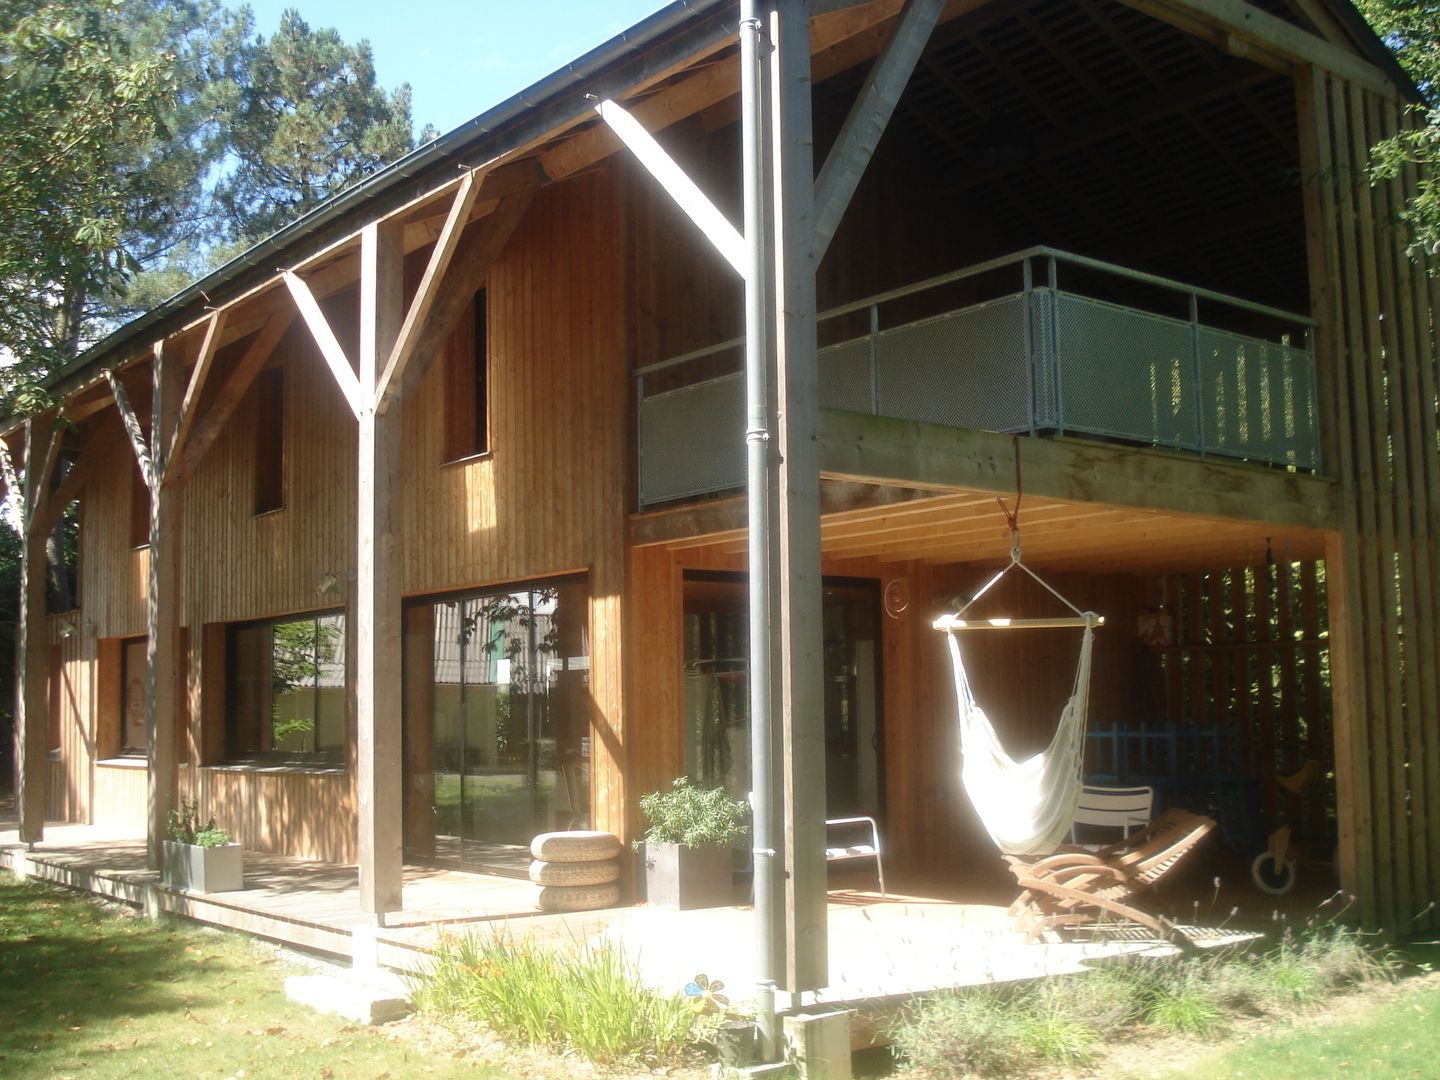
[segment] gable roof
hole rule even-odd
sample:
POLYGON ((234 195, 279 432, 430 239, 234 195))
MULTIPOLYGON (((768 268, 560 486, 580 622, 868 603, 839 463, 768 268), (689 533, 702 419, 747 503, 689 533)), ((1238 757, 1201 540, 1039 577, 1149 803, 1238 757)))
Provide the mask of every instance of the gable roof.
MULTIPOLYGON (((47 379, 45 385, 61 397, 84 384, 103 359, 172 333, 205 307, 238 295, 276 272, 277 263, 296 263, 368 220, 375 219, 428 191, 455 169, 478 166, 589 117, 595 98, 620 97, 635 86, 736 35, 738 10, 737 0, 675 0, 646 19, 528 87, 340 193, 137 318, 115 330, 47 379)), ((1384 71, 1411 100, 1422 100, 1417 89, 1350 0, 1318 0, 1351 38, 1355 50, 1384 71)), ((818 0, 817 13, 855 5, 856 0, 818 0)), ((1288 12, 1288 0, 1261 0, 1257 6, 1288 12)))

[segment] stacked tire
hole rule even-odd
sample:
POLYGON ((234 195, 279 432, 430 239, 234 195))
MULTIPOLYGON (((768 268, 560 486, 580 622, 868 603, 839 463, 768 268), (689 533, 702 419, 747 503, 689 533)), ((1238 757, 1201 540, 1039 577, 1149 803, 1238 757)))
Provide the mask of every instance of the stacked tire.
POLYGON ((539 910, 553 912, 574 912, 600 909, 617 905, 620 893, 619 885, 621 841, 612 833, 596 831, 565 831, 540 834, 533 839, 531 846, 532 862, 529 869, 530 880, 540 886, 537 904, 539 910))

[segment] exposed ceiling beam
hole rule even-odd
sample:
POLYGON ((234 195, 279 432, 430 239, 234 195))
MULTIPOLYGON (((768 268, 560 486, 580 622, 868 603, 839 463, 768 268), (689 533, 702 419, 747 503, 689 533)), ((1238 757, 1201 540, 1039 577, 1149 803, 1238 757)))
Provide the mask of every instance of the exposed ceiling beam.
POLYGON ((1396 99, 1400 98, 1400 88, 1380 69, 1351 51, 1241 0, 1120 0, 1129 6, 1204 38, 1230 54, 1269 64, 1280 63, 1287 72, 1297 64, 1311 64, 1339 75, 1377 93, 1396 99))

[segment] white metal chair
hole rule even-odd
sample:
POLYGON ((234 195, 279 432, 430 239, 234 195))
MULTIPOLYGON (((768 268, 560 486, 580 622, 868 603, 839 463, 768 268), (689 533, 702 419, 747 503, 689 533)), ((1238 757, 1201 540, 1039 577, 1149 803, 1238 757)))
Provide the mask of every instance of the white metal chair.
POLYGON ((881 897, 887 897, 883 868, 881 844, 875 819, 867 815, 826 820, 827 835, 826 858, 827 864, 852 860, 874 858, 881 897), (839 830, 843 834, 848 831, 852 834, 857 833, 861 826, 868 826, 869 840, 847 846, 831 846, 831 830, 839 830))
POLYGON ((1151 821, 1154 799, 1154 789, 1148 786, 1126 787, 1110 787, 1083 785, 1072 820, 1070 835, 1070 843, 1091 848, 1105 846, 1100 844, 1080 842, 1077 833, 1077 825, 1121 830, 1121 839, 1128 839, 1133 830, 1144 828, 1151 821))

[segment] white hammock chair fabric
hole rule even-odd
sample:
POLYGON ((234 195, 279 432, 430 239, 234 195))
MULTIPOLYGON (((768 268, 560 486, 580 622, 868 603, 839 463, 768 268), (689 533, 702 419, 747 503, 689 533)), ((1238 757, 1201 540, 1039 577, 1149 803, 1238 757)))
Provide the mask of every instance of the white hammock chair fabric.
POLYGON ((974 698, 955 631, 947 634, 955 677, 962 759, 961 780, 986 830, 1005 854, 1051 854, 1069 832, 1082 786, 1082 766, 1094 630, 1093 621, 1084 626, 1074 685, 1051 742, 1044 750, 1017 762, 1007 754, 985 712, 974 698))

